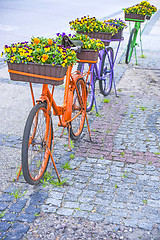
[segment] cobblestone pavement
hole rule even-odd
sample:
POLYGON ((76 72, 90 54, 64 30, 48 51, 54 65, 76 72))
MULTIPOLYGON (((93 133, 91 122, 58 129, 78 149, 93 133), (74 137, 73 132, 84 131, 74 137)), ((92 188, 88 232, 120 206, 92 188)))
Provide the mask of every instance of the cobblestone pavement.
MULTIPOLYGON (((90 142, 86 126, 79 142, 73 142, 72 152, 68 152, 66 131, 63 138, 59 138, 61 129, 57 128, 57 119, 54 123, 55 137, 54 158, 62 180, 66 180, 68 184, 61 186, 54 186, 45 182, 37 186, 28 186, 21 175, 18 182, 12 181, 16 176, 17 167, 20 162, 21 134, 22 122, 28 112, 21 112, 22 116, 18 116, 13 131, 12 127, 7 125, 7 121, 3 123, 5 127, 1 129, 0 142, 1 175, 2 182, 0 200, 0 239, 4 239, 8 240, 17 239, 29 240, 36 239, 94 239, 98 240, 102 239, 156 240, 160 239, 160 135, 160 98, 152 93, 145 94, 138 92, 127 91, 119 89, 118 93, 119 97, 115 98, 114 91, 105 99, 109 99, 104 102, 102 95, 98 93, 98 86, 97 84, 96 95, 99 113, 97 116, 94 109, 88 116, 91 130, 92 142, 90 142), (68 162, 70 169, 64 169, 64 164, 68 162), (4 159, 7 160, 4 164, 4 159)), ((149 52, 150 59, 139 59, 138 66, 134 66, 134 58, 129 67, 123 64, 117 64, 115 73, 116 83, 123 80, 123 74, 129 68, 133 76, 132 67, 139 69, 146 68, 157 69, 158 54, 149 52)), ((19 88, 21 92, 24 92, 24 104, 27 105, 26 91, 26 87, 19 84, 10 82, 6 79, 5 91, 9 90, 13 94, 14 88, 19 88)), ((51 163, 48 165, 48 171, 54 179, 55 173, 51 163)), ((13 125, 14 123, 12 117, 13 111, 10 117, 13 125)), ((59 87, 59 92, 63 90, 63 87, 59 87)), ((36 87, 36 94, 40 88, 36 87)))

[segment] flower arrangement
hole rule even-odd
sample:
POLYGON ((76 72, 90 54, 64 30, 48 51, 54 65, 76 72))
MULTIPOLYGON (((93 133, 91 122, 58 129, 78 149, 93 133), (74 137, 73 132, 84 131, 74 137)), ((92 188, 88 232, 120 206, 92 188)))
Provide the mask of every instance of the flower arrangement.
POLYGON ((2 55, 5 54, 6 55, 6 59, 8 62, 15 63, 28 63, 30 62, 39 64, 44 65, 42 64, 60 65, 63 67, 76 63, 77 58, 76 55, 75 51, 70 49, 71 48, 64 48, 64 47, 57 44, 53 39, 49 39, 41 37, 42 38, 38 37, 36 38, 32 38, 30 43, 28 42, 24 42, 12 44, 9 46, 5 45, 4 49, 4 53, 2 51, 2 55))
POLYGON ((99 39, 90 38, 86 35, 78 34, 74 35, 71 38, 71 40, 79 40, 83 42, 85 44, 82 47, 82 49, 89 49, 87 50, 91 49, 96 50, 94 51, 105 49, 105 46, 103 42, 99 39))
POLYGON ((105 24, 107 23, 104 21, 100 21, 93 17, 85 16, 80 19, 78 18, 73 21, 70 22, 70 26, 71 30, 80 31, 84 32, 84 33, 101 32, 111 33, 113 35, 117 33, 117 28, 109 24, 105 24))
POLYGON ((110 24, 116 27, 118 31, 120 31, 124 29, 125 28, 127 28, 127 26, 125 22, 119 18, 120 19, 110 19, 105 21, 105 22, 110 24))
MULTIPOLYGON (((99 39, 90 38, 89 36, 81 34, 77 34, 73 35, 70 34, 68 35, 71 41, 78 40, 82 41, 83 43, 82 49, 95 50, 95 51, 99 50, 98 51, 102 49, 105 49, 105 46, 103 42, 99 39)), ((62 37, 66 34, 64 33, 60 34, 59 32, 57 35, 57 37, 56 42, 60 44, 62 40, 62 37)))
POLYGON ((150 4, 150 3, 146 1, 142 1, 139 5, 145 8, 146 10, 145 11, 147 16, 152 16, 152 14, 154 14, 157 10, 157 8, 155 6, 150 4))
POLYGON ((149 3, 150 2, 144 1, 143 1, 139 4, 137 4, 131 7, 127 8, 124 9, 124 11, 126 14, 131 13, 139 14, 144 16, 148 15, 146 16, 150 16, 157 11, 157 8, 149 3))

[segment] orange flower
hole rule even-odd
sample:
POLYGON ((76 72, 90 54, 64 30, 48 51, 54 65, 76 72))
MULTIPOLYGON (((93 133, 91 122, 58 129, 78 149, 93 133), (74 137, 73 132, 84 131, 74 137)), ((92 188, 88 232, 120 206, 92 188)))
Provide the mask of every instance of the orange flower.
POLYGON ((46 62, 48 58, 48 55, 47 54, 43 54, 42 56, 42 60, 41 58, 42 62, 46 62))
POLYGON ((38 44, 40 41, 40 39, 36 38, 34 38, 34 44, 38 44))
POLYGON ((54 44, 53 43, 52 39, 48 39, 48 44, 50 45, 54 44))

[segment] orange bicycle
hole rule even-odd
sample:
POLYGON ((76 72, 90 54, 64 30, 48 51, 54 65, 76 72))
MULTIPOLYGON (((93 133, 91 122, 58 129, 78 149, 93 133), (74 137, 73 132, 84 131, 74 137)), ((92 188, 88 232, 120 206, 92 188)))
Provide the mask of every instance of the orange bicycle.
MULTIPOLYGON (((53 96, 54 90, 54 84, 51 93, 48 87, 48 84, 43 84, 41 97, 37 100, 37 104, 33 107, 27 119, 24 131, 22 145, 22 164, 23 174, 26 182, 33 185, 38 184, 43 175, 46 170, 49 161, 49 157, 51 157, 57 176, 60 182, 60 178, 55 164, 51 152, 52 144, 54 144, 54 138, 52 121, 51 116, 51 108, 53 108, 53 114, 59 116, 59 121, 58 125, 64 127, 68 128, 69 135, 73 140, 77 140, 82 132, 86 116, 86 86, 83 77, 77 73, 73 74, 71 73, 72 69, 72 66, 69 66, 67 70, 65 86, 64 99, 62 106, 57 106, 53 96)), ((34 98, 32 89, 32 98, 34 98)))
POLYGON ((62 71, 66 70, 62 67, 59 73, 57 69, 53 74, 54 69, 52 65, 37 65, 32 63, 24 64, 23 63, 19 64, 8 63, 8 66, 11 79, 17 81, 25 81, 30 83, 31 95, 32 95, 33 107, 27 119, 25 126, 22 143, 22 164, 19 171, 17 179, 18 180, 21 170, 23 170, 23 175, 27 183, 34 185, 37 185, 45 173, 50 157, 53 163, 59 182, 61 181, 52 155, 52 150, 54 143, 54 137, 52 119, 51 113, 53 109, 53 115, 58 116, 59 120, 58 126, 67 127, 69 135, 69 143, 70 139, 77 140, 80 136, 84 126, 85 118, 87 123, 90 139, 91 139, 90 131, 86 112, 87 92, 86 83, 89 76, 92 62, 91 60, 88 72, 82 74, 76 71, 72 73, 73 65, 68 67, 65 72, 62 71), (64 97, 62 106, 58 106, 55 101, 53 95, 55 85, 59 85, 63 83, 66 75, 64 97), (33 92, 32 83, 39 83, 43 84, 41 96, 35 103, 34 93, 33 92), (52 84, 52 91, 49 90, 48 84, 52 84))

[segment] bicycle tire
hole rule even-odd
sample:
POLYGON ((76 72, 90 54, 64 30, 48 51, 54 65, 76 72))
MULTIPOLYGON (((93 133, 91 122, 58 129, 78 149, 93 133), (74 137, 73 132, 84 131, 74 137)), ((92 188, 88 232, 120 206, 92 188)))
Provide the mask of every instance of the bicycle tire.
POLYGON ((113 73, 112 68, 114 55, 113 50, 111 47, 108 47, 107 49, 108 55, 105 50, 102 57, 102 61, 100 73, 101 79, 99 81, 99 88, 101 93, 105 96, 109 95, 109 94, 111 91, 112 87, 113 73), (110 61, 109 59, 110 57, 110 61))
MULTIPOLYGON (((86 111, 89 112, 90 112, 93 106, 94 100, 95 87, 94 78, 94 70, 92 75, 92 73, 91 73, 88 78, 86 83, 87 93, 87 102, 86 111), (94 79, 91 79, 92 78, 94 79)), ((85 70, 85 73, 88 69, 89 65, 88 63, 81 63, 81 61, 78 65, 77 70, 81 72, 82 74, 85 70)))
MULTIPOLYGON (((77 91, 75 87, 73 94, 72 112, 72 118, 77 115, 77 116, 74 120, 70 122, 70 136, 72 140, 77 140, 80 136, 82 132, 84 125, 86 113, 86 88, 85 83, 83 78, 78 78, 76 82, 77 89, 77 91), (78 94, 77 92, 78 90, 78 94)), ((69 131, 69 128, 68 129, 69 131)))
POLYGON ((136 38, 137 32, 136 28, 133 28, 130 35, 127 47, 126 55, 125 62, 127 65, 130 61, 132 56, 134 45, 136 38))
POLYGON ((22 165, 23 175, 27 183, 31 184, 32 185, 37 185, 40 181, 44 174, 48 165, 49 159, 49 154, 48 147, 51 151, 53 136, 53 127, 51 118, 47 112, 47 105, 44 101, 43 103, 39 103, 34 106, 30 112, 30 113, 27 119, 24 131, 22 143, 22 165), (47 131, 46 125, 46 121, 48 121, 49 125, 48 129, 47 131), (46 136, 47 141, 46 143, 45 137, 46 136), (45 132, 48 131, 48 133, 45 132))

